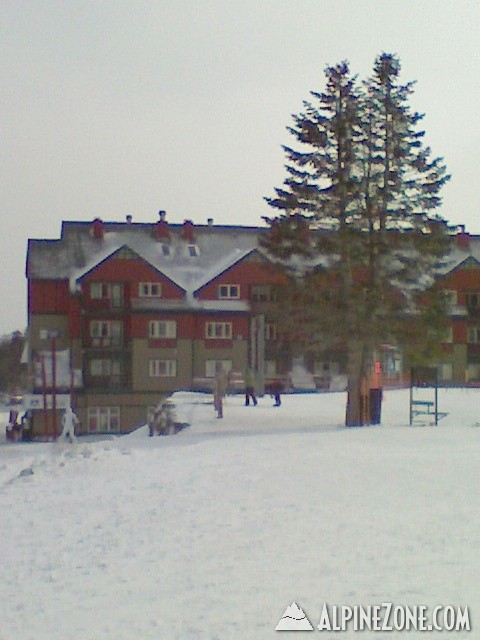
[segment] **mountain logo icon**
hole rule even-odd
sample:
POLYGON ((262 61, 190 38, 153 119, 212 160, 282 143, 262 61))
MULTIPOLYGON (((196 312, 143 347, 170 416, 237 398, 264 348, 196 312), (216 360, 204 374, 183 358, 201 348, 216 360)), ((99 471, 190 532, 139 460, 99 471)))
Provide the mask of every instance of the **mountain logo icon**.
POLYGON ((275 628, 276 631, 313 631, 313 628, 304 611, 294 602, 287 607, 282 617, 275 628))

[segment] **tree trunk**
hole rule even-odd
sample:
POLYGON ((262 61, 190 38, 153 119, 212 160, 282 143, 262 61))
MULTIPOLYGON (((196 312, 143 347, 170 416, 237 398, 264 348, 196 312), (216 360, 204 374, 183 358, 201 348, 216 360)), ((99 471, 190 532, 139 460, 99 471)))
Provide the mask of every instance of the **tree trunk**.
POLYGON ((349 343, 348 350, 347 377, 348 375, 347 400, 345 426, 352 427, 365 425, 369 423, 368 408, 368 391, 366 388, 364 372, 364 345, 359 341, 349 343))

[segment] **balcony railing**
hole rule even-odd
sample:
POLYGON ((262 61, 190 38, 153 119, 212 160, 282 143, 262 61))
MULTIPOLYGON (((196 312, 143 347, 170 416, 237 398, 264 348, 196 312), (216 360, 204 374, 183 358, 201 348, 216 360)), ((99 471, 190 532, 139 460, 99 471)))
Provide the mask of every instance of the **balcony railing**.
POLYGON ((139 298, 132 298, 130 302, 131 308, 133 310, 159 310, 180 309, 185 308, 187 304, 184 299, 167 299, 155 297, 143 297, 139 298))

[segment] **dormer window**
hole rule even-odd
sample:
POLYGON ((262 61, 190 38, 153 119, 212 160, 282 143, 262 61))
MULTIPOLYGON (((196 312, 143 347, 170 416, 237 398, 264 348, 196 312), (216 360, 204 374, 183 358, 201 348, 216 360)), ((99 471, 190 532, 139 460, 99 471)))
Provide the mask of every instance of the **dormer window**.
POLYGON ((218 299, 239 299, 240 295, 240 285, 236 284, 222 284, 218 286, 218 299))
POLYGON ((161 297, 162 291, 161 284, 159 283, 147 282, 139 283, 139 297, 161 297))

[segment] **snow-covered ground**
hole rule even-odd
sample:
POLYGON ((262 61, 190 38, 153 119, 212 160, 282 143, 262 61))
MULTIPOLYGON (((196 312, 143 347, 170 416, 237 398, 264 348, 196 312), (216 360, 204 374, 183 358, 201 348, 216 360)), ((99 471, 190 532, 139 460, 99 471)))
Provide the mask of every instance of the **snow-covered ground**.
MULTIPOLYGON (((477 496, 480 479, 480 390, 440 390, 440 409, 450 413, 437 427, 408 427, 408 391, 385 392, 382 427, 344 429, 345 394, 284 395, 282 408, 274 408, 270 397, 261 398, 257 407, 243 407, 241 397, 226 398, 224 420, 216 420, 210 397, 198 394, 176 394, 178 413, 192 425, 176 436, 149 438, 145 427, 125 437, 93 442, 42 444, 4 444, 0 449, 0 640, 259 640, 280 637, 300 638, 308 632, 274 632, 287 606, 296 601, 316 628, 324 604, 374 605, 389 601, 397 605, 468 605, 474 631, 447 634, 456 638, 473 638, 480 625, 480 513, 477 496)), ((424 633, 349 632, 319 635, 320 637, 371 638, 423 637, 424 633)))

